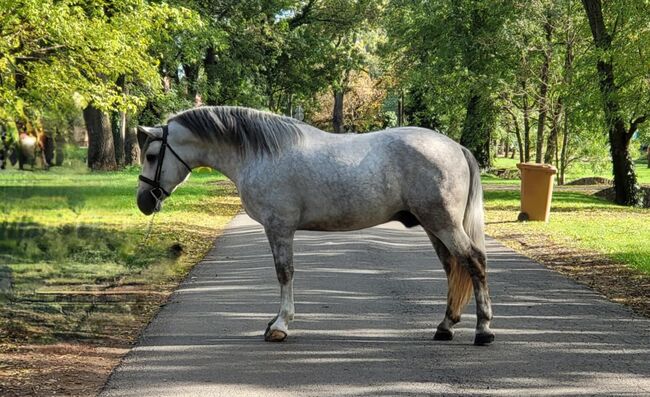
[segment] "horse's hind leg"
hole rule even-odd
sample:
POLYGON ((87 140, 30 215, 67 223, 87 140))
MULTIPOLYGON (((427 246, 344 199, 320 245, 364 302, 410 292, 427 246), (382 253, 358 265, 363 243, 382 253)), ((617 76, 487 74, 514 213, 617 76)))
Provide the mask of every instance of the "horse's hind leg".
POLYGON ((271 230, 267 228, 266 233, 270 244, 274 259, 276 273, 281 289, 281 305, 278 314, 269 322, 265 332, 265 340, 271 342, 280 342, 285 340, 288 335, 288 329, 289 323, 293 320, 295 311, 294 307, 293 292, 293 275, 294 271, 293 262, 293 243, 294 231, 281 231, 271 230))
MULTIPOLYGON (((494 334, 490 329, 490 322, 492 318, 491 302, 487 284, 487 275, 486 271, 487 267, 486 256, 484 252, 473 244, 461 225, 455 225, 452 221, 447 228, 442 229, 428 226, 425 221, 423 225, 427 231, 431 233, 442 242, 452 256, 456 258, 469 274, 473 286, 477 309, 477 320, 476 333, 474 343, 478 345, 483 345, 491 343, 494 339, 494 334)), ((462 271, 457 274, 462 275, 462 271)))
POLYGON ((433 340, 453 340, 453 326, 460 321, 462 312, 471 297, 472 291, 472 280, 466 268, 460 264, 456 257, 452 256, 448 249, 436 236, 428 232, 427 233, 443 266, 447 276, 448 283, 447 302, 447 306, 444 320, 438 326, 433 340))
POLYGON ((494 339, 494 334, 490 329, 490 322, 492 318, 491 302, 487 282, 487 264, 485 252, 475 246, 462 228, 463 227, 457 227, 452 229, 447 229, 437 233, 436 235, 445 245, 453 256, 457 258, 461 264, 465 266, 471 277, 473 286, 476 303, 477 317, 477 323, 474 344, 479 345, 483 345, 491 343, 494 339))

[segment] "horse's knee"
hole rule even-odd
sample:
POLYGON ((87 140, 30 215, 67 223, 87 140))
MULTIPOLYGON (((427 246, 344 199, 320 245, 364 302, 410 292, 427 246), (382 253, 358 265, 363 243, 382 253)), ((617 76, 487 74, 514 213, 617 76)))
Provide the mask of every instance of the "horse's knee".
POLYGON ((288 283, 292 280, 294 272, 294 267, 292 263, 276 263, 275 266, 276 270, 276 274, 279 282, 283 285, 288 283))

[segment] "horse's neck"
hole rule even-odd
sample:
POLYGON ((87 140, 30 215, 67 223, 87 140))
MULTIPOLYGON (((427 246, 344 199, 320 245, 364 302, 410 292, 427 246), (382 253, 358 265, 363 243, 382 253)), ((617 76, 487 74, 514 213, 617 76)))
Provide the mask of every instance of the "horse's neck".
MULTIPOLYGON (((261 159, 257 155, 252 153, 246 155, 242 154, 240 148, 221 142, 216 142, 203 150, 205 150, 203 158, 210 160, 208 166, 219 171, 232 180, 237 183, 242 171, 252 163, 261 159)), ((303 133, 303 144, 312 139, 319 139, 319 135, 327 133, 311 127, 302 129, 303 133)), ((282 150, 287 151, 295 150, 297 148, 291 147, 287 147, 282 150)), ((260 156, 267 156, 266 153, 260 156)))
POLYGON ((238 150, 230 145, 221 143, 216 143, 206 148, 206 152, 204 158, 208 159, 208 165, 212 168, 217 170, 236 183, 241 170, 245 163, 245 158, 240 154, 238 150))

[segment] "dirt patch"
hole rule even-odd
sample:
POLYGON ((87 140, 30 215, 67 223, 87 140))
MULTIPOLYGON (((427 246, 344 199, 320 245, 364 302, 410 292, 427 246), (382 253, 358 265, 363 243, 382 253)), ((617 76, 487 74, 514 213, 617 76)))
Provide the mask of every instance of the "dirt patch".
POLYGON ((616 262, 598 253, 570 248, 557 244, 541 235, 527 234, 526 236, 519 234, 506 234, 496 236, 502 243, 560 273, 568 276, 580 283, 586 285, 615 302, 627 305, 635 312, 646 317, 650 317, 650 275, 616 262))
MULTIPOLYGON (((69 290, 64 293, 53 290, 44 291, 36 296, 34 302, 53 300, 59 303, 65 312, 67 303, 74 305, 87 305, 86 313, 78 321, 78 325, 70 329, 66 329, 49 317, 41 327, 60 329, 51 336, 68 341, 51 344, 24 344, 24 332, 39 332, 36 326, 14 329, 9 322, 4 326, 3 339, 8 342, 0 344, 0 397, 25 396, 96 396, 113 369, 128 351, 142 329, 167 299, 175 285, 170 283, 154 285, 123 285, 114 287, 88 286, 89 290, 69 290), (121 313, 127 307, 131 315, 121 313)), ((15 319, 28 312, 15 304, 9 305, 5 303, 5 308, 15 311, 15 319)), ((37 324, 31 318, 29 324, 37 324)))
POLYGON ((584 177, 586 178, 582 178, 566 183, 566 185, 607 185, 611 186, 613 182, 609 179, 600 177, 584 177))
POLYGON ((0 348, 0 388, 3 397, 28 396, 96 396, 107 379, 113 367, 117 365, 122 357, 129 349, 125 346, 121 347, 109 347, 93 346, 85 344, 60 343, 52 345, 28 345, 17 347, 6 347, 0 348))

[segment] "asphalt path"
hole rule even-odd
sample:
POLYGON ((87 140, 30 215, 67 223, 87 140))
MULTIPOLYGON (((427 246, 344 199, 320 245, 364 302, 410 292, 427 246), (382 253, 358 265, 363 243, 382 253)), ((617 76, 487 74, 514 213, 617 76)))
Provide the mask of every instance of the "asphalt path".
POLYGON ((112 375, 101 396, 400 396, 423 395, 650 395, 650 321, 576 283, 488 239, 489 280, 495 317, 492 326, 497 338, 491 346, 479 347, 472 345, 475 320, 473 303, 467 308, 452 342, 433 341, 434 329, 445 313, 446 277, 424 232, 420 228, 406 229, 396 222, 356 232, 336 233, 298 232, 295 247, 295 283, 296 317, 286 343, 265 343, 262 337, 266 324, 278 310, 279 292, 270 251, 261 227, 243 214, 234 219, 205 260, 197 265, 142 335, 138 343, 112 375))

